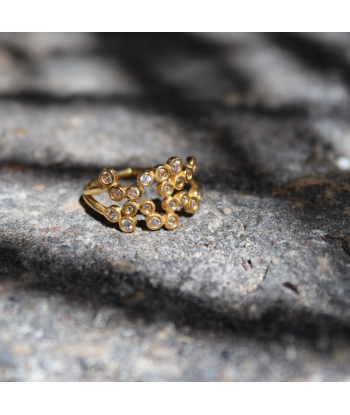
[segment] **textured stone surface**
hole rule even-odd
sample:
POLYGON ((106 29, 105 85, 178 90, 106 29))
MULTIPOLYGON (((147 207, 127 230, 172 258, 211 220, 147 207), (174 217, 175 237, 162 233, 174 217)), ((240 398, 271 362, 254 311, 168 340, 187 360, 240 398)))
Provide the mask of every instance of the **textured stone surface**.
MULTIPOLYGON (((350 175, 343 160, 350 157, 349 34, 324 35, 186 35, 0 34, 0 380, 101 380, 140 381, 348 380, 350 368, 350 175), (192 217, 179 211, 181 223, 176 231, 149 231, 140 215, 135 233, 126 234, 87 207, 81 199, 82 187, 105 167, 150 166, 165 162, 171 156, 185 157, 197 156, 198 168, 195 174, 203 196, 198 212, 192 217)), ((157 197, 153 184, 148 196, 157 197)))

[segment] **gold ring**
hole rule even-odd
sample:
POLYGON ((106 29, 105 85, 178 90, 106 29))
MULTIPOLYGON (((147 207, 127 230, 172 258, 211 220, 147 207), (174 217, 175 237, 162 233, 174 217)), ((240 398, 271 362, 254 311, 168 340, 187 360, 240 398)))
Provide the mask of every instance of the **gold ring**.
POLYGON ((108 221, 119 224, 120 229, 124 232, 134 232, 137 222, 136 215, 138 211, 146 217, 146 226, 152 230, 158 230, 164 225, 166 229, 174 229, 178 227, 180 219, 176 212, 181 205, 187 213, 193 214, 197 211, 201 197, 198 186, 193 178, 196 168, 196 158, 188 157, 184 166, 180 157, 172 157, 164 164, 157 165, 153 168, 134 169, 130 168, 117 171, 111 168, 105 168, 100 173, 99 178, 93 180, 83 189, 83 197, 86 203, 93 209, 104 216, 108 221), (149 198, 140 200, 144 195, 146 187, 151 186, 154 181, 158 182, 156 190, 163 198, 161 205, 165 212, 162 214, 155 212, 156 208, 155 203, 149 198), (107 191, 114 202, 122 202, 126 197, 127 201, 121 206, 113 204, 107 208, 96 200, 93 196, 107 191), (137 182, 126 187, 118 183, 119 179, 135 177, 137 175, 137 182))

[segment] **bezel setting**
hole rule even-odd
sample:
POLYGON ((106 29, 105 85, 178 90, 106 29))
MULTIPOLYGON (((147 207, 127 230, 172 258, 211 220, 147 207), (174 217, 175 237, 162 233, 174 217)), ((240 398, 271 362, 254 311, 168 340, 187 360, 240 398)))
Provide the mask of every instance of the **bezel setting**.
POLYGON ((135 217, 125 216, 127 217, 123 216, 119 219, 119 225, 120 229, 124 232, 129 233, 134 231, 137 223, 137 219, 135 217))
POLYGON ((146 223, 147 227, 151 230, 157 230, 161 228, 163 226, 164 222, 164 218, 158 213, 152 213, 146 217, 146 223), (153 224, 152 222, 157 222, 157 224, 153 224))
POLYGON ((140 199, 143 195, 144 194, 144 190, 142 186, 137 183, 133 184, 130 184, 132 185, 128 186, 125 192, 125 194, 128 199, 133 201, 136 200, 140 199), (130 193, 134 191, 134 189, 137 190, 138 194, 135 196, 130 193))
POLYGON ((104 213, 105 218, 109 221, 113 223, 114 223, 118 222, 121 216, 121 209, 120 207, 115 205, 111 205, 111 206, 105 208, 104 213), (115 215, 113 218, 113 214, 115 215))
POLYGON ((178 174, 182 171, 183 165, 182 159, 178 157, 172 157, 171 159, 170 157, 166 163, 166 164, 170 166, 171 172, 171 174, 177 175, 178 174))
POLYGON ((189 213, 193 214, 197 211, 199 204, 199 202, 197 198, 193 197, 189 199, 191 200, 190 201, 184 208, 187 213, 189 213))
POLYGON ((186 165, 185 170, 185 177, 186 183, 190 183, 193 177, 193 171, 191 167, 187 167, 186 165))
POLYGON ((161 165, 157 165, 154 169, 154 179, 159 182, 163 182, 168 180, 170 178, 171 174, 171 170, 169 165, 165 164, 159 164, 161 165), (161 173, 164 169, 166 172, 164 176, 161 175, 161 173))
POLYGON ((102 170, 99 175, 99 179, 102 184, 107 187, 110 187, 117 183, 118 179, 118 177, 117 173, 114 169, 110 168, 106 168, 102 170))
POLYGON ((175 213, 169 213, 163 216, 164 221, 164 225, 166 229, 171 230, 177 228, 179 224, 180 219, 178 215, 175 213))
POLYGON ((177 190, 182 190, 184 187, 186 183, 186 181, 185 177, 184 172, 181 172, 180 174, 176 176, 172 176, 170 180, 170 182, 175 186, 173 187, 177 190), (181 183, 179 184, 178 182, 180 181, 181 183))
POLYGON ((125 202, 122 208, 122 210, 125 216, 130 216, 128 217, 135 216, 137 213, 139 208, 139 204, 130 200, 127 200, 129 201, 125 202))
POLYGON ((187 191, 182 191, 178 193, 174 196, 177 200, 178 200, 180 205, 185 207, 186 206, 188 205, 190 201, 190 197, 187 191))
POLYGON ((155 175, 153 171, 142 171, 144 172, 140 172, 137 177, 137 181, 141 186, 146 187, 151 186, 154 180, 154 177, 155 175), (149 182, 146 182, 141 179, 145 176, 149 177, 149 182))
POLYGON ((166 197, 168 198, 164 198, 162 202, 162 207, 165 211, 170 212, 175 212, 179 206, 179 200, 174 197, 166 197))
POLYGON ((109 187, 108 194, 109 192, 109 197, 113 200, 118 202, 122 201, 125 197, 125 187, 120 185, 116 185, 118 186, 114 186, 110 188, 109 187), (120 192, 120 196, 121 197, 117 198, 112 194, 116 192, 114 191, 120 192))
POLYGON ((192 169, 193 173, 195 173, 197 167, 196 158, 194 157, 187 157, 186 162, 186 167, 188 167, 192 169))
POLYGON ((156 207, 155 206, 154 202, 150 199, 145 199, 140 202, 140 211, 143 215, 147 216, 155 212, 156 207), (151 206, 151 210, 146 210, 145 207, 146 205, 150 205, 151 206))
POLYGON ((175 189, 174 188, 174 184, 169 181, 165 182, 162 182, 157 185, 157 189, 156 189, 159 194, 164 197, 170 197, 173 193, 175 189))

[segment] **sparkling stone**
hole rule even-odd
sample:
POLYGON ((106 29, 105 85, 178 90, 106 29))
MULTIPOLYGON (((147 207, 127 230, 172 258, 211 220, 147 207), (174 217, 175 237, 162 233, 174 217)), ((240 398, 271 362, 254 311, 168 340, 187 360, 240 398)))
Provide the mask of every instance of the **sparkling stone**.
POLYGON ((121 201, 123 197, 123 193, 120 189, 114 188, 112 188, 110 192, 112 198, 119 201, 120 199, 121 201))
POLYGON ((169 185, 165 185, 163 188, 163 191, 166 193, 171 193, 171 189, 172 190, 170 186, 169 185))
POLYGON ((170 201, 168 205, 170 207, 168 208, 175 209, 176 209, 177 205, 175 201, 170 201))
POLYGON ((125 209, 128 214, 130 214, 134 212, 134 210, 133 206, 129 205, 125 207, 125 209))
POLYGON ((192 199, 191 202, 191 207, 192 209, 196 209, 198 206, 198 202, 194 199, 192 199))
POLYGON ((150 204, 146 203, 147 204, 143 205, 143 210, 146 212, 150 212, 152 210, 152 206, 150 204))
POLYGON ((111 173, 106 171, 104 172, 103 172, 102 176, 102 180, 105 184, 109 184, 112 183, 113 179, 113 177, 111 173))
POLYGON ((131 220, 127 219, 123 219, 121 222, 121 225, 123 229, 127 230, 131 230, 133 227, 133 222, 132 224, 131 220))
POLYGON ((176 186, 180 188, 184 185, 184 179, 182 178, 178 178, 176 181, 176 186))
POLYGON ((159 218, 157 217, 152 217, 149 221, 149 225, 154 228, 156 228, 160 226, 161 222, 159 218))
POLYGON ((135 198, 139 197, 140 193, 139 189, 134 187, 129 190, 129 196, 134 199, 137 199, 135 198))
POLYGON ((147 186, 148 185, 151 183, 152 179, 152 177, 148 174, 143 174, 140 176, 140 180, 142 184, 147 186))
POLYGON ((107 217, 111 220, 113 221, 117 219, 117 214, 114 210, 110 209, 108 209, 107 212, 107 217))
POLYGON ((160 168, 158 171, 158 177, 161 179, 165 178, 166 176, 167 178, 167 174, 168 174, 166 169, 164 168, 160 168))
POLYGON ((181 170, 181 162, 178 160, 176 160, 172 165, 172 171, 176 173, 180 172, 181 170))
POLYGON ((191 169, 187 169, 186 172, 186 174, 187 180, 191 180, 192 178, 192 171, 191 169))
POLYGON ((177 223, 177 219, 174 217, 170 217, 168 220, 168 225, 173 226, 175 226, 177 223))

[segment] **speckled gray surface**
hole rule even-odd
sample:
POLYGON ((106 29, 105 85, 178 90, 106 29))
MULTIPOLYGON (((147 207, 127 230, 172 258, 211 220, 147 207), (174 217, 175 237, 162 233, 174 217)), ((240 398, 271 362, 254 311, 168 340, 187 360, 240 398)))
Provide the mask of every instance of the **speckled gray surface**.
POLYGON ((0 34, 0 381, 241 381, 350 380, 350 173, 346 170, 350 152, 349 90, 350 38, 347 34, 264 35, 251 34, 189 35, 0 34), (134 234, 125 234, 89 209, 80 198, 83 186, 105 166, 121 167, 159 164, 174 156, 197 156, 198 166, 196 176, 204 197, 195 216, 181 215, 181 226, 175 231, 148 231, 141 219, 134 234))

